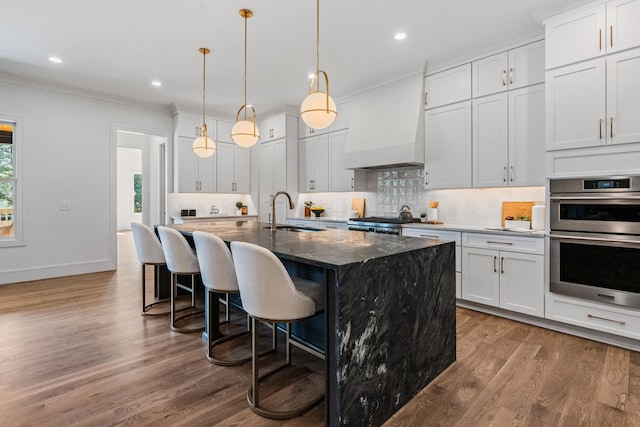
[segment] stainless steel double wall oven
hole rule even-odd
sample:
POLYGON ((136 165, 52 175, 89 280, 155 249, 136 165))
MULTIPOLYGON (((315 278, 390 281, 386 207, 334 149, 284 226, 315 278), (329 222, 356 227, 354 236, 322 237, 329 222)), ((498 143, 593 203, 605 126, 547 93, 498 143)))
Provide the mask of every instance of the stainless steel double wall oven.
POLYGON ((640 308, 640 176, 612 177, 550 180, 550 288, 551 292, 626 306, 640 308))

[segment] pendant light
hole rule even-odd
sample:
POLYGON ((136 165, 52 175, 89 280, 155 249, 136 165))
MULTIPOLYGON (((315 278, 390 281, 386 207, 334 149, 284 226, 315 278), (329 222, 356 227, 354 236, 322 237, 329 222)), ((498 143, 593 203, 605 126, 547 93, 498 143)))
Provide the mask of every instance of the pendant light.
POLYGON ((202 119, 203 121, 201 129, 200 136, 195 139, 192 146, 193 150, 197 156, 204 158, 212 157, 216 150, 216 145, 212 138, 208 136, 207 128, 205 118, 206 118, 205 111, 205 93, 206 57, 211 51, 207 48, 200 48, 199 52, 203 54, 203 96, 202 119))
POLYGON ((333 122, 337 115, 336 104, 329 94, 329 80, 327 74, 319 68, 319 0, 315 0, 317 4, 316 17, 317 30, 316 34, 317 38, 316 51, 316 71, 309 85, 309 94, 304 100, 301 106, 300 113, 303 120, 308 126, 314 129, 323 129, 329 126, 333 122), (320 90, 320 78, 321 74, 324 78, 326 92, 320 90), (314 83, 316 83, 316 90, 313 91, 314 83))
POLYGON ((259 140, 259 132, 256 125, 256 111, 252 105, 247 105, 246 89, 247 79, 247 19, 253 16, 253 12, 248 9, 241 9, 239 12, 241 17, 243 17, 245 22, 244 31, 244 103, 237 113, 236 118, 236 124, 233 126, 231 135, 234 142, 239 146, 247 148, 252 146, 259 140), (247 109, 251 108, 252 116, 252 120, 247 120, 247 109), (240 115, 244 110, 244 116, 243 120, 239 120, 240 115))

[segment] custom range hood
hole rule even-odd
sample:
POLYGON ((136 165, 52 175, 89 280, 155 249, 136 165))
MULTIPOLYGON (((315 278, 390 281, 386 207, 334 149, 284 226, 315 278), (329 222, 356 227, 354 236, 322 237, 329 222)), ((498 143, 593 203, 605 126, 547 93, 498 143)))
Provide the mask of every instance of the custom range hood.
POLYGON ((423 74, 419 73, 358 94, 353 97, 349 132, 345 149, 345 167, 349 169, 377 169, 407 166, 422 166, 424 162, 424 138, 422 97, 423 91, 423 74))

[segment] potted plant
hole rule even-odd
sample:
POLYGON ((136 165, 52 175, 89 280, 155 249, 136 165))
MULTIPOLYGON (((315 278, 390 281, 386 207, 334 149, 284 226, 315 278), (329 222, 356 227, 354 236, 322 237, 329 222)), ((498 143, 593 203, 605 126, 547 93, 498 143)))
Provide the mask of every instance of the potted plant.
POLYGON ((520 214, 515 216, 509 216, 505 217, 505 227, 510 228, 517 228, 530 229, 531 222, 531 218, 527 215, 523 214, 520 214))
POLYGON ((237 209, 237 215, 242 215, 242 209, 244 205, 243 202, 239 201, 237 201, 235 205, 237 209))
POLYGON ((310 217, 311 215, 311 209, 313 205, 313 202, 311 201, 305 201, 304 204, 304 216, 306 217, 310 217))

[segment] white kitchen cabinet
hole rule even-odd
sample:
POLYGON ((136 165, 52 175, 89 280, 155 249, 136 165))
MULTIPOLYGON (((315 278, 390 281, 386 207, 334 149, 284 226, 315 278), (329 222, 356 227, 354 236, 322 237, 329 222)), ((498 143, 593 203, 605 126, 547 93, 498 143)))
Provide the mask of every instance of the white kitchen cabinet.
POLYGON ((472 62, 472 94, 474 98, 506 91, 544 82, 545 75, 544 54, 544 41, 539 41, 472 62))
POLYGON ((461 298, 462 269, 461 248, 461 233, 456 231, 435 230, 430 228, 420 227, 413 228, 407 227, 402 227, 402 236, 442 240, 443 241, 455 241, 455 260, 456 282, 456 298, 461 298))
POLYGON ((339 103, 336 106, 338 114, 328 129, 331 132, 347 129, 350 127, 351 107, 351 101, 347 101, 339 103))
POLYGON ((175 185, 177 192, 205 192, 212 193, 216 192, 216 167, 217 153, 208 158, 200 158, 192 150, 193 138, 179 137, 176 146, 176 152, 177 156, 176 163, 176 177, 177 181, 175 185))
POLYGON ((471 128, 471 100, 457 103, 425 111, 425 189, 448 188, 466 188, 471 187, 472 179, 471 158, 472 145, 471 128))
POLYGON ((473 126, 472 138, 473 144, 473 187, 499 187, 508 185, 508 97, 507 93, 502 93, 472 100, 472 106, 473 116, 472 120, 473 126))
POLYGON ((329 192, 364 191, 366 188, 366 172, 361 170, 346 169, 344 162, 345 158, 344 153, 348 135, 348 130, 341 130, 328 133, 329 145, 329 192))
POLYGON ((326 192, 329 188, 329 136, 326 134, 301 139, 299 142, 299 156, 300 160, 299 177, 299 188, 301 192, 326 192))
MULTIPOLYGON (((196 138, 196 137, 200 136, 202 124, 202 116, 197 114, 185 112, 178 112, 176 115, 177 121, 176 132, 177 136, 196 138)), ((207 126, 207 131, 209 136, 216 135, 216 120, 212 118, 207 117, 205 122, 207 126)))
POLYGON ((545 21, 545 31, 547 44, 546 57, 546 67, 549 69, 598 57, 609 53, 613 53, 640 46, 640 27, 638 23, 640 19, 640 0, 616 0, 590 7, 582 7, 553 17, 545 21))
POLYGON ((238 146, 234 143, 218 142, 216 155, 218 159, 217 164, 217 192, 226 193, 232 192, 237 193, 250 193, 250 153, 250 149, 238 146))
POLYGON ((543 83, 499 94, 473 100, 473 187, 481 187, 544 185, 544 110, 545 96, 543 83))
POLYGON ((513 90, 536 84, 544 83, 545 79, 545 43, 543 39, 508 51, 509 60, 508 89, 513 90))
POLYGON ((640 94, 640 84, 636 78, 640 73, 640 49, 634 49, 585 62, 552 70, 547 72, 548 90, 546 104, 546 147, 548 151, 554 150, 593 147, 610 144, 640 143, 640 107, 637 101, 640 94))
MULTIPOLYGON (((275 192, 286 189, 286 139, 281 139, 276 141, 262 143, 260 146, 260 202, 261 206, 260 213, 260 221, 271 222, 271 209, 275 192)), ((282 196, 276 202, 276 223, 285 223, 288 205, 284 205, 286 197, 282 196)))
POLYGON ((287 119, 286 114, 277 114, 279 115, 269 116, 264 118, 260 120, 259 126, 260 136, 260 141, 267 142, 265 141, 276 140, 287 136, 287 119))
POLYGON ((607 124, 607 135, 606 140, 608 144, 619 144, 640 142, 640 83, 638 79, 640 75, 640 48, 606 56, 607 68, 607 105, 606 110, 607 124))
POLYGON ((462 299, 538 317, 544 317, 544 239, 475 233, 462 233, 462 299))
POLYGON ((222 120, 216 120, 216 135, 217 137, 216 142, 234 143, 231 135, 233 127, 236 123, 222 120))
POLYGON ((431 74, 425 77, 425 92, 424 101, 426 109, 436 108, 442 106, 470 99, 471 97, 471 63, 467 63, 447 70, 431 74))
POLYGON ((546 150, 555 150, 597 146, 604 142, 606 135, 606 127, 605 58, 600 58, 569 66, 547 71, 546 84, 546 150))

